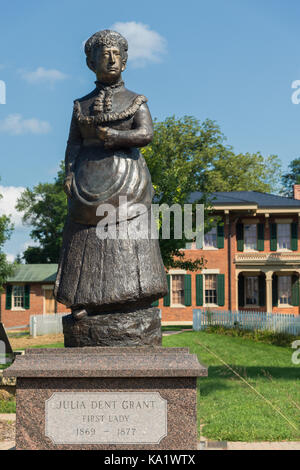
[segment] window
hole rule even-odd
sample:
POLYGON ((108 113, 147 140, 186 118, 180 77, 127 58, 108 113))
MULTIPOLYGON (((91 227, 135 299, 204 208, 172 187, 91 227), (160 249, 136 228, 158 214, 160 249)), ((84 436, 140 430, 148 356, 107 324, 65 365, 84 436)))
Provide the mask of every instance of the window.
POLYGON ((277 226, 277 249, 280 250, 290 250, 291 248, 291 224, 283 223, 278 223, 277 226))
POLYGON ((256 250, 257 248, 257 224, 245 224, 244 227, 244 244, 245 250, 256 250))
POLYGON ((24 286, 14 285, 12 291, 12 301, 13 299, 12 306, 14 308, 24 308, 24 286))
MULTIPOLYGON (((216 249, 220 248, 219 246, 218 248, 218 230, 217 226, 214 226, 210 231, 204 234, 203 247, 203 249, 216 249)), ((197 245, 196 241, 193 241, 186 243, 185 248, 187 250, 202 249, 198 246, 197 245)), ((222 237, 224 238, 224 229, 221 225, 219 234, 219 238, 222 237)), ((223 246, 220 247, 222 248, 223 246)))
POLYGON ((258 277, 256 276, 246 276, 245 279, 245 305, 250 305, 257 306, 258 304, 258 297, 259 293, 258 284, 258 277))
POLYGON ((184 275, 172 275, 171 278, 171 294, 172 292, 171 301, 172 305, 184 305, 184 275))
POLYGON ((217 248, 217 227, 213 227, 211 230, 204 235, 204 248, 208 249, 213 248, 217 248))
POLYGON ((278 301, 279 305, 291 305, 292 299, 291 300, 292 294, 292 281, 291 276, 279 276, 278 279, 278 301))
POLYGON ((217 304, 217 275, 213 274, 209 274, 205 275, 205 304, 217 304))

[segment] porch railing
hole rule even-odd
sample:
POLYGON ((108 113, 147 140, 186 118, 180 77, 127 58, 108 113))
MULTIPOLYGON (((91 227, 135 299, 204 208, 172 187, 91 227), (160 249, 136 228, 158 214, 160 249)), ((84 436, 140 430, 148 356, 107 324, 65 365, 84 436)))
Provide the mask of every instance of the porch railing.
POLYGON ((203 309, 193 309, 193 329, 197 331, 202 330, 210 326, 223 326, 229 328, 238 327, 246 330, 265 330, 296 335, 300 335, 300 316, 291 314, 279 314, 251 311, 226 311, 203 309))
POLYGON ((294 253, 296 252, 288 253, 281 252, 275 253, 277 252, 265 253, 255 253, 239 253, 235 255, 235 263, 259 263, 257 262, 266 263, 278 263, 299 262, 300 260, 300 253, 294 253))

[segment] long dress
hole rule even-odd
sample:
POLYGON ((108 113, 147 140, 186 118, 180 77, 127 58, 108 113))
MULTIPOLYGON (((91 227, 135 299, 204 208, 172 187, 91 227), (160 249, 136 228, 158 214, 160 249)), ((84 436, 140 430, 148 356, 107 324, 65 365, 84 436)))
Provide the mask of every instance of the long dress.
POLYGON ((91 314, 149 306, 153 301, 167 294, 167 285, 165 272, 157 239, 132 237, 137 227, 149 233, 151 229, 151 204, 154 193, 149 172, 145 160, 137 148, 148 144, 152 137, 152 120, 144 96, 135 94, 124 87, 122 82, 112 87, 104 87, 98 82, 95 90, 85 97, 75 101, 66 154, 66 169, 72 176, 71 195, 68 199, 68 215, 64 230, 62 250, 55 287, 55 296, 58 301, 73 309, 84 308, 91 314), (97 234, 97 224, 102 223, 107 213, 97 211, 98 205, 108 204, 115 209, 115 217, 117 232, 122 231, 132 235, 121 238, 100 238, 97 234), (97 136, 96 126, 109 127, 112 133, 106 146, 97 136), (110 100, 107 112, 103 103, 108 91, 110 100), (126 210, 119 205, 122 198, 126 197, 126 210), (137 203, 140 210, 136 211, 137 203))

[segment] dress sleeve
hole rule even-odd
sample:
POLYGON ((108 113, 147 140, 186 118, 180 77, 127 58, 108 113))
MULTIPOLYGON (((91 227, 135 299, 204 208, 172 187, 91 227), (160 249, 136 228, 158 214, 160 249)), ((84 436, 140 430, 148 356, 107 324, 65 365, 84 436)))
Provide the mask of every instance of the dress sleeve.
POLYGON ((138 111, 134 114, 133 128, 130 130, 120 130, 110 129, 108 138, 105 143, 105 148, 110 148, 139 147, 143 147, 147 145, 152 141, 153 137, 153 124, 150 112, 146 102, 140 106, 138 111))
POLYGON ((70 128, 65 155, 65 165, 66 177, 73 172, 74 164, 79 152, 82 142, 82 138, 81 133, 79 127, 77 118, 75 114, 74 108, 73 111, 70 128))

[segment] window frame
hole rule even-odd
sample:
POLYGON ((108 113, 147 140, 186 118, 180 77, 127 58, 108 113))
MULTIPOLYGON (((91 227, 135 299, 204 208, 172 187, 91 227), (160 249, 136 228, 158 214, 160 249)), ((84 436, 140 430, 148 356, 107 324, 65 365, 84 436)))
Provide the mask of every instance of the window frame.
POLYGON ((244 275, 244 280, 245 284, 244 289, 244 307, 247 308, 255 308, 260 307, 259 302, 260 301, 259 296, 259 275, 255 275, 251 274, 247 275, 248 274, 244 275), (257 286, 257 300, 256 304, 251 304, 247 303, 247 280, 250 278, 256 278, 257 286))
POLYGON ((278 308, 289 308, 293 307, 292 302, 292 275, 288 274, 279 274, 277 275, 278 283, 277 292, 278 296, 277 303, 278 308), (286 303, 281 303, 280 300, 280 279, 282 279, 283 278, 289 278, 290 290, 290 294, 288 297, 288 301, 290 298, 290 302, 286 303))
POLYGON ((218 230, 217 225, 216 225, 212 227, 210 231, 209 231, 205 234, 204 235, 203 246, 203 250, 210 251, 218 250, 219 249, 217 245, 218 245, 218 230), (206 236, 212 232, 213 231, 215 231, 215 242, 216 246, 212 246, 208 245, 205 244, 205 236, 206 236))
POLYGON ((293 250, 291 249, 292 243, 292 230, 291 223, 281 222, 282 223, 278 222, 276 223, 277 227, 276 226, 277 234, 277 252, 290 252, 293 250), (289 244, 289 248, 280 248, 279 245, 279 226, 288 226, 289 228, 289 238, 288 236, 289 244))
POLYGON ((185 273, 180 272, 178 273, 171 273, 170 276, 170 307, 177 308, 186 308, 185 303, 185 286, 184 279, 185 273), (179 303, 174 303, 173 300, 173 277, 175 276, 181 276, 183 280, 183 304, 179 303))
POLYGON ((11 311, 24 311, 26 310, 24 304, 25 306, 25 284, 12 284, 12 292, 11 296, 12 300, 11 305, 11 311), (15 298, 17 297, 21 297, 20 295, 16 296, 14 292, 15 290, 15 288, 22 288, 23 293, 22 298, 22 302, 23 306, 15 306, 15 298))
POLYGON ((211 229, 211 230, 204 234, 203 240, 203 244, 202 248, 197 248, 197 246, 196 241, 187 242, 185 245, 185 248, 181 249, 182 250, 197 250, 212 251, 216 251, 220 249, 219 247, 218 249, 218 227, 217 222, 211 229), (205 244, 205 236, 207 236, 213 229, 215 232, 215 242, 216 246, 210 246, 205 244), (187 245, 191 245, 190 246, 188 249, 187 245))
POLYGON ((218 274, 216 273, 204 273, 203 276, 203 306, 206 307, 218 307, 218 274), (216 288, 216 303, 207 303, 206 300, 206 278, 209 276, 215 276, 216 288))
POLYGON ((258 223, 256 222, 252 222, 250 223, 246 223, 242 224, 244 225, 243 233, 244 231, 244 252, 257 252, 258 250, 258 223), (250 227, 255 226, 256 236, 255 240, 256 240, 255 244, 255 248, 247 248, 246 243, 246 231, 247 233, 246 227, 248 226, 250 227))

